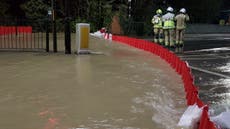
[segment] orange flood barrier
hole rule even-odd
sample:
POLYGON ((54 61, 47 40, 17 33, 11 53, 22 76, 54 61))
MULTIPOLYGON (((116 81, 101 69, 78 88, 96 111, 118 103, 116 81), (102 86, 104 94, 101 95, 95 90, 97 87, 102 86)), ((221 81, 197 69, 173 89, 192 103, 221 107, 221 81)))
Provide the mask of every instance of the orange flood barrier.
POLYGON ((191 72, 191 68, 189 66, 187 62, 183 61, 175 54, 161 46, 155 43, 153 43, 149 41, 133 38, 122 36, 115 36, 114 34, 112 38, 114 42, 115 41, 119 42, 138 48, 149 52, 159 56, 170 64, 173 69, 182 77, 184 85, 184 89, 186 94, 187 106, 192 105, 196 103, 199 107, 204 107, 203 110, 201 118, 199 124, 199 129, 216 129, 216 128, 213 122, 210 121, 210 118, 208 114, 208 105, 204 104, 200 99, 198 95, 198 89, 194 84, 194 80, 193 76, 191 72))

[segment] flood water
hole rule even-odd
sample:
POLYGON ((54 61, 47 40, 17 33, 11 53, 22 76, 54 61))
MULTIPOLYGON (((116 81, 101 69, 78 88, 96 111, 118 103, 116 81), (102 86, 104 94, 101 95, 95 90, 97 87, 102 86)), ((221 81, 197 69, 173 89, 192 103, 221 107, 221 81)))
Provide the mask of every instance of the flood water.
POLYGON ((74 54, 70 55, 65 55, 61 52, 55 54, 39 52, 35 53, 29 52, 0 52, 0 129, 76 129, 78 128, 89 129, 171 129, 176 128, 176 124, 186 108, 184 91, 181 78, 176 73, 169 65, 158 57, 146 52, 120 44, 97 39, 91 37, 90 44, 91 50, 100 54, 84 55, 78 56, 74 54))
POLYGON ((223 47, 219 48, 216 48, 204 49, 193 51, 186 52, 182 57, 182 59, 186 60, 193 68, 192 72, 195 78, 195 83, 199 88, 199 95, 202 101, 203 101, 207 104, 209 104, 210 108, 211 114, 215 115, 219 115, 222 112, 229 111, 230 107, 230 59, 229 61, 230 53, 230 48, 228 47, 223 47))

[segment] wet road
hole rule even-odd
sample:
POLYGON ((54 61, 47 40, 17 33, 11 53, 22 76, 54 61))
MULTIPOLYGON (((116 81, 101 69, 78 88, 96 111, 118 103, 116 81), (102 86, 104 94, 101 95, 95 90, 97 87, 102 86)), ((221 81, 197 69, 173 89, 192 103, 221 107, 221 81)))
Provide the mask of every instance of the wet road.
POLYGON ((91 50, 104 53, 99 55, 83 55, 79 56, 73 55, 64 55, 63 52, 55 54, 50 53, 12 52, 0 52, 0 128, 9 129, 75 129, 77 128, 102 129, 171 129, 175 128, 178 121, 186 107, 185 103, 184 92, 181 79, 169 65, 158 57, 146 52, 129 47, 124 45, 107 42, 93 38, 91 40, 91 50))
POLYGON ((204 35, 191 35, 187 37, 185 51, 184 55, 179 55, 182 59, 188 61, 188 62, 192 68, 192 72, 195 78, 195 83, 199 88, 199 95, 202 100, 207 103, 210 104, 210 108, 214 110, 214 114, 218 114, 221 112, 226 111, 226 109, 230 109, 230 45, 229 34, 208 34, 204 35))
POLYGON ((214 48, 225 47, 229 47, 230 45, 230 34, 186 34, 185 37, 185 46, 184 50, 187 51, 197 50, 204 49, 214 48))

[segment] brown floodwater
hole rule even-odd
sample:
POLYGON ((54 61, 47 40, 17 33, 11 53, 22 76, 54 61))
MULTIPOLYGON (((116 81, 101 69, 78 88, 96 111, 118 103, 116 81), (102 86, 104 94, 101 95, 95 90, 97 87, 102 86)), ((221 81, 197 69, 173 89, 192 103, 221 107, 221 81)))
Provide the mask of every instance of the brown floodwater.
POLYGON ((128 46, 91 37, 90 42, 90 48, 95 54, 78 56, 74 54, 66 55, 62 52, 57 53, 31 52, 0 52, 0 129, 75 129, 79 128, 86 129, 171 129, 176 128, 176 124, 186 108, 185 103, 185 97, 181 78, 176 73, 165 61, 154 55, 128 46))

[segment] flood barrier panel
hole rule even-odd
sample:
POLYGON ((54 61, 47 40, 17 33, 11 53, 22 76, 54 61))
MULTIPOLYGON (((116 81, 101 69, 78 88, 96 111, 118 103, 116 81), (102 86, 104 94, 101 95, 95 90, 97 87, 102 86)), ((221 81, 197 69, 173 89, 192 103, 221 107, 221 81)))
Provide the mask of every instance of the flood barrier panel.
POLYGON ((187 106, 197 104, 200 108, 203 107, 203 110, 201 118, 199 124, 199 129, 216 129, 215 125, 214 124, 210 119, 208 112, 209 108, 207 104, 206 104, 201 100, 200 99, 198 95, 198 89, 196 85, 194 83, 194 78, 191 72, 191 69, 188 63, 184 61, 181 60, 177 55, 165 48, 164 47, 152 42, 140 39, 127 37, 123 36, 119 36, 113 35, 112 40, 115 41, 123 43, 133 47, 147 51, 156 55, 163 59, 168 63, 169 63, 172 68, 181 76, 184 84, 184 89, 186 96, 186 98, 187 106))

